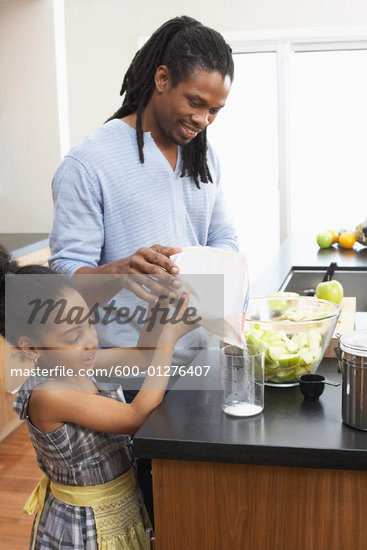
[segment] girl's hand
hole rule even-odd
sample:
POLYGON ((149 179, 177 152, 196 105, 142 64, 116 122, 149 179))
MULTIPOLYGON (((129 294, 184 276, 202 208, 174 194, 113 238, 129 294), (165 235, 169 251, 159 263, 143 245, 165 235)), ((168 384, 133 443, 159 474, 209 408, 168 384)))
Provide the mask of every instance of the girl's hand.
POLYGON ((189 307, 190 293, 184 290, 179 298, 179 299, 174 302, 173 308, 170 312, 168 323, 164 325, 164 335, 170 335, 175 342, 189 332, 199 327, 197 321, 200 320, 194 308, 189 307))
POLYGON ((177 300, 164 296, 160 297, 155 305, 149 307, 139 339, 137 347, 142 353, 142 358, 139 364, 140 368, 144 368, 143 365, 151 363, 153 353, 156 348, 165 347, 174 348, 178 340, 187 333, 199 327, 195 319, 200 319, 197 315, 191 316, 195 312, 188 306, 190 297, 189 293, 183 291, 177 300))

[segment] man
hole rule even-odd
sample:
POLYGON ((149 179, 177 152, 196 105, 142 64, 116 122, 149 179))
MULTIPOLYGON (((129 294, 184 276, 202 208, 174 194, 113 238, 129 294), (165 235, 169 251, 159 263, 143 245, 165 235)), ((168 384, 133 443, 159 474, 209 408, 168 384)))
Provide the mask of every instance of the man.
MULTIPOLYGON (((237 250, 237 238, 223 203, 218 159, 207 143, 206 129, 224 106, 233 80, 233 62, 231 50, 219 33, 186 16, 174 18, 162 25, 136 54, 124 78, 120 94, 125 96, 121 108, 97 131, 71 150, 58 168, 53 181, 55 215, 50 240, 52 255, 49 262, 58 271, 71 274, 75 273, 176 275, 179 269, 169 257, 185 246, 200 245, 237 250)), ((180 341, 181 349, 205 347, 204 331, 198 329, 180 341)), ((135 346, 138 338, 138 327, 130 326, 131 331, 123 335, 123 346, 135 346)), ((131 289, 142 299, 150 300, 149 289, 137 286, 131 289)), ((115 345, 122 340, 116 335, 116 340, 107 335, 102 335, 102 345, 115 345)), ((189 355, 175 353, 175 360, 182 365, 189 355)))
POLYGON ((158 29, 136 55, 125 76, 120 94, 125 95, 122 107, 96 132, 70 151, 57 170, 53 182, 55 214, 50 240, 52 266, 62 273, 163 273, 174 270, 175 264, 168 258, 181 247, 198 244, 237 250, 237 239, 222 200, 218 161, 211 148, 207 148, 206 129, 224 106, 233 78, 233 62, 230 48, 219 33, 188 17, 178 17, 167 22, 158 29))

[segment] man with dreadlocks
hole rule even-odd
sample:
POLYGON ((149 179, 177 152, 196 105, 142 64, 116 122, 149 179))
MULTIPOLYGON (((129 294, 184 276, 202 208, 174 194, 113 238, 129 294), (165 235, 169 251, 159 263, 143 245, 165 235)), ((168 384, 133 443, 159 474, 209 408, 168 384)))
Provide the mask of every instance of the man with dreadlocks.
POLYGON ((175 18, 162 25, 136 54, 124 78, 120 94, 124 96, 122 107, 98 130, 69 152, 54 175, 53 186, 55 214, 50 240, 52 254, 50 261, 57 271, 69 273, 158 273, 174 272, 175 265, 169 258, 178 248, 197 244, 237 250, 237 239, 223 202, 219 176, 218 160, 207 142, 206 129, 224 105, 233 79, 233 62, 231 50, 219 33, 204 26, 194 19, 184 16, 175 18))
MULTIPOLYGON (((59 166, 53 181, 55 215, 50 240, 52 255, 49 262, 58 271, 71 274, 77 273, 126 274, 151 273, 173 278, 179 269, 169 257, 184 247, 198 245, 237 250, 237 239, 223 201, 218 160, 207 141, 206 129, 224 106, 233 80, 233 62, 231 50, 220 34, 188 16, 175 18, 163 24, 136 54, 124 78, 120 94, 124 97, 122 105, 101 128, 72 149, 59 166)), ((196 329, 182 339, 176 347, 173 364, 187 365, 197 350, 207 345, 207 337, 202 329, 196 329)), ((140 328, 131 323, 123 335, 123 346, 136 346, 140 328)), ((121 334, 112 342, 110 326, 108 335, 98 334, 103 345, 121 345, 121 334)), ((146 288, 137 286, 131 289, 142 299, 150 299, 146 288)), ((124 305, 134 298, 130 293, 126 293, 124 305)))

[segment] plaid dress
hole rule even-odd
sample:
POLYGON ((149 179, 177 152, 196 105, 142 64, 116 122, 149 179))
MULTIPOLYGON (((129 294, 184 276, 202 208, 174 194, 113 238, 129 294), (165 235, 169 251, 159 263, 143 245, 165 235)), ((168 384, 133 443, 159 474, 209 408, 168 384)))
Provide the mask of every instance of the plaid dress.
MULTIPOLYGON (((37 385, 50 379, 30 377, 21 387, 14 402, 13 408, 21 418, 26 420, 32 442, 40 469, 54 482, 65 485, 80 486, 90 486, 106 483, 115 479, 127 471, 133 463, 131 437, 127 435, 102 433, 83 428, 75 424, 67 423, 52 432, 44 433, 33 425, 27 415, 28 404, 32 390, 37 385)), ((67 505, 54 497, 48 490, 36 537, 35 550, 42 550, 98 550, 94 515, 92 508, 67 505)), ((92 379, 99 389, 99 394, 124 402, 125 400, 120 386, 106 385, 98 384, 92 379)), ((139 498, 141 506, 140 492, 137 488, 139 498)))

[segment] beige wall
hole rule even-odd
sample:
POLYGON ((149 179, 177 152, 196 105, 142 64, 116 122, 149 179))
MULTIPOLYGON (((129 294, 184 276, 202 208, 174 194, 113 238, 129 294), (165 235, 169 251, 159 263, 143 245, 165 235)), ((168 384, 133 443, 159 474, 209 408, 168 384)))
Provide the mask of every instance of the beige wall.
POLYGON ((0 127, 0 232, 41 232, 49 230, 53 211, 50 189, 50 181, 55 167, 59 161, 59 137, 57 107, 52 1, 39 0, 11 0, 0 2, 0 106, 1 110, 0 127))
MULTIPOLYGON (((66 46, 70 136, 71 144, 75 144, 101 124, 121 103, 119 92, 123 76, 137 48, 137 37, 148 35, 166 20, 177 15, 187 14, 223 32, 264 29, 367 25, 367 0, 249 0, 137 0, 65 0, 66 46)), ((0 88, 0 232, 33 232, 50 230, 52 218, 52 208, 50 184, 52 175, 60 160, 60 143, 58 119, 53 14, 53 0, 0 0, 0 65, 2 84, 0 88)))

